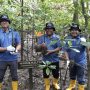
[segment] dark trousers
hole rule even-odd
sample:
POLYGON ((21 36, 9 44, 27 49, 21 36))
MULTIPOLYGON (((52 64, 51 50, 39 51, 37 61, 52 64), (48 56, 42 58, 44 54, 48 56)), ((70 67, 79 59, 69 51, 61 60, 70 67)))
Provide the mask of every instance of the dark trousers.
POLYGON ((8 62, 4 61, 0 61, 0 84, 3 80, 4 76, 7 69, 7 67, 9 67, 12 80, 13 81, 17 81, 18 80, 17 71, 18 66, 17 61, 6 61, 8 62))
POLYGON ((84 85, 85 83, 85 69, 83 68, 86 68, 86 65, 81 65, 81 67, 75 64, 73 66, 69 68, 70 74, 70 79, 75 80, 77 79, 78 83, 84 85))
MULTIPOLYGON (((59 77, 59 62, 55 62, 49 65, 53 65, 57 67, 54 69, 50 69, 50 71, 51 71, 54 78, 58 79, 59 77)), ((49 75, 47 75, 46 70, 48 68, 44 68, 43 71, 43 77, 45 78, 49 78, 49 75)))

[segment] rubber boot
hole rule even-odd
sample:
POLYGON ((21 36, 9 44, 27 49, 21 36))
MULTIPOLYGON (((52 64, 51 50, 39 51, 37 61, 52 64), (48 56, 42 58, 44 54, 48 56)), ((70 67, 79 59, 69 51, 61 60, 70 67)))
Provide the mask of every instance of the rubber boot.
POLYGON ((45 88, 45 90, 50 90, 50 82, 49 78, 44 78, 45 88))
POLYGON ((76 84, 76 80, 70 80, 70 84, 68 88, 65 90, 70 90, 74 89, 76 84))
POLYGON ((0 83, 0 90, 1 90, 2 86, 2 83, 0 83))
POLYGON ((18 81, 12 81, 12 90, 18 90, 18 81))
POLYGON ((60 90, 60 88, 58 84, 58 79, 54 78, 53 78, 53 85, 56 90, 60 90))
POLYGON ((85 89, 85 85, 80 85, 79 83, 78 90, 85 90, 84 87, 85 89))

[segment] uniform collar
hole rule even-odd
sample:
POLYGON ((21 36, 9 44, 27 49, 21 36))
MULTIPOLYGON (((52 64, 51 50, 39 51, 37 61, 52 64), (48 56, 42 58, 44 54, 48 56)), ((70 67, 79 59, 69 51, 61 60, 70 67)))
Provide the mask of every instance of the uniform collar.
MULTIPOLYGON (((51 37, 49 38, 51 38, 55 37, 55 33, 54 32, 52 36, 51 34, 51 37)), ((48 37, 47 33, 46 35, 45 33, 45 37, 48 37)))
MULTIPOLYGON (((80 35, 77 35, 74 39, 79 39, 80 37, 80 35)), ((74 38, 70 35, 68 36, 73 39, 74 38)))
MULTIPOLYGON (((7 32, 11 32, 11 28, 9 28, 7 32)), ((3 29, 0 30, 4 33, 5 33, 3 29)))

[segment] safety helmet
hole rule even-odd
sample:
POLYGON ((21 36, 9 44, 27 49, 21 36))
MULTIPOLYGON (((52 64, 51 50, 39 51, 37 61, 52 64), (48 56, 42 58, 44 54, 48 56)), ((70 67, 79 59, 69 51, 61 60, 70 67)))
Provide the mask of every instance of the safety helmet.
POLYGON ((46 23, 44 30, 49 29, 53 29, 53 31, 55 31, 55 27, 54 27, 53 23, 49 22, 50 23, 46 23))
POLYGON ((81 30, 78 24, 74 23, 72 23, 69 30, 71 31, 74 30, 79 30, 77 31, 81 32, 81 30))
POLYGON ((6 21, 9 22, 10 25, 11 22, 8 16, 9 15, 1 15, 0 18, 0 24, 2 21, 6 21))

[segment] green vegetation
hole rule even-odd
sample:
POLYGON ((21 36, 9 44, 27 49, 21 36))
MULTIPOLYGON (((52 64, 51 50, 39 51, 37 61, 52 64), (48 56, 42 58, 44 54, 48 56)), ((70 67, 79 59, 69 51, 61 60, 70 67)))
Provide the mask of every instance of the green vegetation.
POLYGON ((90 33, 90 2, 89 0, 0 0, 0 14, 8 14, 10 18, 12 21, 12 22, 11 26, 18 30, 21 30, 22 28, 22 22, 23 24, 23 29, 26 30, 26 29, 29 30, 35 29, 37 31, 42 31, 43 33, 43 28, 46 22, 51 21, 54 23, 57 31, 57 33, 61 33, 62 34, 63 32, 67 32, 69 27, 69 25, 71 22, 75 22, 80 24, 81 28, 86 35, 90 33))

